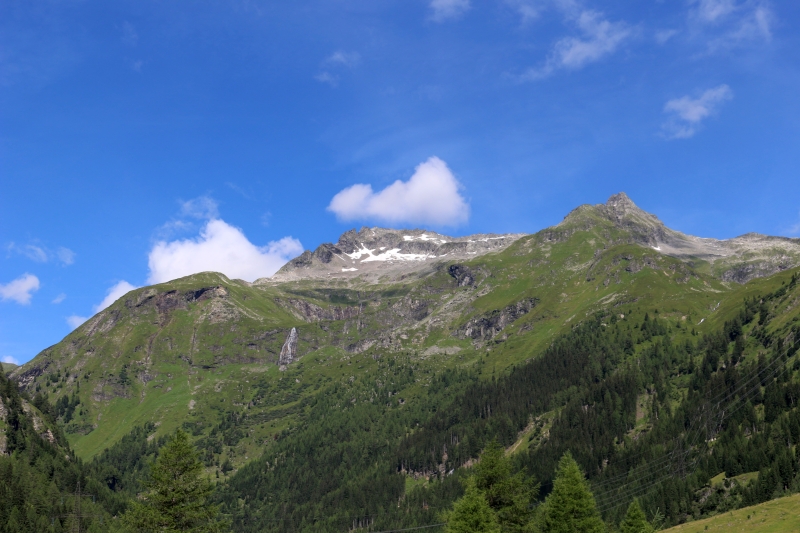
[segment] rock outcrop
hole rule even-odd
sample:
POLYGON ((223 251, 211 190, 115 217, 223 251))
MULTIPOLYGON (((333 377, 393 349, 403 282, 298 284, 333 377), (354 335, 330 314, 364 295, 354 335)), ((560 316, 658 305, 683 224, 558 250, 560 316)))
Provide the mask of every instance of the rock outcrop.
POLYGON ((480 316, 471 319, 455 331, 454 336, 462 338, 468 338, 478 342, 488 341, 493 339, 506 327, 527 313, 537 305, 539 299, 533 298, 527 298, 501 309, 495 310, 480 316))

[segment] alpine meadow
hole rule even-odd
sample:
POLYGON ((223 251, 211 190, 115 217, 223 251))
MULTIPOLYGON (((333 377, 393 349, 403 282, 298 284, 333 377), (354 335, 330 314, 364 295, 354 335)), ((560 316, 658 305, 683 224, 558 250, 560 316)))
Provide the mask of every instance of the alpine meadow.
MULTIPOLYGON (((289 261, 274 276, 246 282, 211 271, 132 290, 28 362, 0 376, 0 527, 2 533, 87 531, 377 532, 422 529, 453 532, 648 532, 728 516, 747 522, 751 506, 795 501, 800 488, 800 239, 749 234, 729 240, 700 238, 673 231, 620 192, 603 204, 579 206, 556 225, 533 234, 483 235, 454 238, 429 231, 362 227, 289 261)), ((775 519, 772 531, 797 531, 796 505, 790 519, 775 519)))

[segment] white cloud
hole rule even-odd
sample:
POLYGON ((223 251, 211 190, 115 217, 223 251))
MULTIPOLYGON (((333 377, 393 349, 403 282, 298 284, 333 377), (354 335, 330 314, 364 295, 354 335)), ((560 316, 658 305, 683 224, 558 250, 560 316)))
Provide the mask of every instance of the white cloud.
POLYGON ((728 15, 733 13, 737 8, 735 0, 696 0, 696 16, 703 21, 710 23, 715 23, 723 19, 728 15))
POLYGON ((202 196, 186 201, 181 201, 181 216, 204 220, 215 219, 219 217, 218 203, 212 198, 208 196, 202 196))
POLYGON ((138 42, 138 34, 134 26, 130 23, 126 21, 122 26, 122 35, 121 39, 124 44, 130 46, 135 46, 138 42))
POLYGON ((8 246, 8 250, 24 256, 34 261, 43 263, 49 261, 48 253, 41 247, 32 244, 22 245, 18 245, 12 241, 8 246))
POLYGON ((791 226, 787 231, 789 235, 796 235, 800 234, 800 213, 798 216, 798 222, 791 226))
POLYGON ((34 275, 27 273, 6 284, 0 284, 0 301, 11 300, 23 305, 30 304, 33 292, 37 291, 40 287, 40 280, 34 275))
POLYGON ((18 365, 20 364, 18 360, 11 356, 5 355, 7 356, 3 356, 1 360, 3 363, 7 363, 11 364, 18 365))
POLYGON ((149 271, 148 283, 160 283, 196 273, 206 271, 220 272, 231 278, 239 278, 249 281, 273 275, 284 263, 304 251, 299 241, 288 236, 262 247, 252 244, 239 228, 234 227, 219 219, 213 219, 208 221, 197 238, 157 242, 150 251, 148 261, 149 271))
POLYGON ((36 262, 45 263, 51 260, 56 259, 61 262, 63 266, 68 266, 74 263, 76 254, 71 250, 64 247, 60 247, 54 252, 44 247, 31 244, 21 245, 11 242, 7 248, 9 252, 16 253, 24 256, 36 262))
POLYGON ((327 209, 335 214, 340 220, 375 219, 392 224, 405 223, 431 224, 445 226, 453 226, 466 222, 469 217, 469 206, 459 192, 461 186, 444 161, 436 157, 432 157, 416 167, 415 172, 407 182, 397 181, 380 191, 374 192, 370 184, 357 184, 344 189, 334 196, 327 209))
POLYGON ((94 306, 94 311, 99 312, 113 304, 117 300, 129 292, 138 288, 124 280, 122 280, 108 289, 105 297, 98 305, 94 306))
POLYGON ((332 87, 337 87, 339 80, 339 76, 330 73, 325 70, 314 77, 317 81, 328 84, 332 87))
POLYGON ((695 24, 695 29, 702 36, 707 39, 708 50, 713 53, 727 50, 753 41, 770 41, 772 36, 772 26, 774 22, 775 16, 768 2, 764 0, 745 0, 741 2, 734 0, 695 0, 693 8, 690 13, 690 18, 695 24))
POLYGON ((67 297, 66 293, 61 293, 53 299, 51 303, 55 304, 59 304, 63 302, 67 297))
POLYGON ((470 9, 470 0, 431 0, 429 6, 432 12, 431 15, 431 19, 437 22, 442 22, 446 20, 460 17, 470 9))
POLYGON ((351 68, 357 66, 360 61, 360 55, 356 52, 348 52, 339 50, 335 52, 325 60, 326 63, 333 66, 342 66, 351 68))
POLYGON ((59 247, 55 253, 61 263, 66 266, 70 265, 74 263, 76 254, 71 250, 67 248, 63 247, 59 247))
POLYGON ((328 84, 332 87, 337 87, 339 83, 340 76, 334 72, 338 69, 347 68, 351 69, 356 67, 360 63, 361 57, 357 52, 349 52, 340 50, 334 52, 321 63, 324 69, 314 77, 319 82, 328 84))
POLYGON ((719 86, 705 91, 701 96, 694 98, 687 96, 670 100, 664 105, 664 112, 672 115, 662 127, 664 136, 671 139, 688 138, 695 134, 703 121, 716 112, 721 104, 733 98, 733 93, 729 86, 723 84, 719 86))
POLYGON ((577 70, 588 64, 596 61, 615 52, 623 42, 633 34, 631 27, 624 22, 612 22, 606 19, 601 12, 590 10, 583 10, 573 19, 582 34, 581 38, 572 36, 563 38, 557 41, 544 66, 537 69, 532 69, 522 76, 522 80, 534 80, 546 77, 559 69, 577 70))
POLYGON ((518 13, 521 19, 523 24, 527 23, 538 18, 540 14, 540 7, 539 2, 535 2, 531 0, 505 0, 506 5, 507 5, 518 13))
POLYGON ((73 315, 66 317, 66 321, 69 326, 73 329, 75 329, 88 320, 88 317, 85 317, 77 315, 73 315))
POLYGON ((655 32, 655 40, 659 45, 663 45, 667 42, 673 37, 679 33, 678 30, 672 29, 665 29, 663 30, 659 30, 655 32))

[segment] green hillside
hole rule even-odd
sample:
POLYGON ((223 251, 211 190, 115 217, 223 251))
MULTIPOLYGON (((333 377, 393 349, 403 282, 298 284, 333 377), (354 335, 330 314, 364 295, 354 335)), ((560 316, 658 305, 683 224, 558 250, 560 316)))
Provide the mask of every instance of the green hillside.
MULTIPOLYGON (((571 213, 561 225, 521 238, 503 250, 466 261, 446 262, 375 282, 363 278, 246 283, 208 272, 131 292, 10 375, 26 392, 48 402, 71 447, 115 490, 133 497, 160 441, 179 427, 189 433, 218 489, 216 497, 238 531, 338 531, 363 528, 375 531, 432 524, 462 491, 459 481, 491 439, 507 447, 516 467, 535 475, 547 495, 558 459, 569 450, 587 474, 605 520, 616 525, 633 497, 639 498, 648 514, 661 512, 669 525, 763 501, 800 488, 794 445, 800 441, 800 362, 797 355, 800 327, 798 269, 788 269, 741 284, 726 280, 725 262, 665 255, 650 244, 654 217, 635 210, 621 218, 600 207, 585 206, 571 213), (711 481, 722 471, 734 479, 720 489, 711 481), (761 472, 754 482, 744 482, 750 472, 761 472)), ((768 248, 755 256, 736 256, 736 272, 779 270, 768 248)))
POLYGON ((793 533, 800 530, 800 494, 787 497, 780 498, 761 504, 736 510, 710 518, 681 525, 665 530, 666 533, 695 533, 716 532, 737 533, 741 532, 754 533, 793 533))

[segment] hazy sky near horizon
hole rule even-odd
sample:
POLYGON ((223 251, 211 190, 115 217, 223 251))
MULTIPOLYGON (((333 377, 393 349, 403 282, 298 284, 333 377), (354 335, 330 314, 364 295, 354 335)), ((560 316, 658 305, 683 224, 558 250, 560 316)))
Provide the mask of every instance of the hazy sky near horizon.
POLYGON ((24 363, 129 289, 208 269, 250 280, 273 273, 285 260, 361 225, 429 228, 454 235, 484 232, 534 232, 556 223, 578 204, 601 203, 620 190, 677 231, 725 239, 748 232, 800 237, 800 3, 774 0, 641 0, 609 3, 591 0, 175 1, 5 0, 0 11, 0 360, 24 363))

